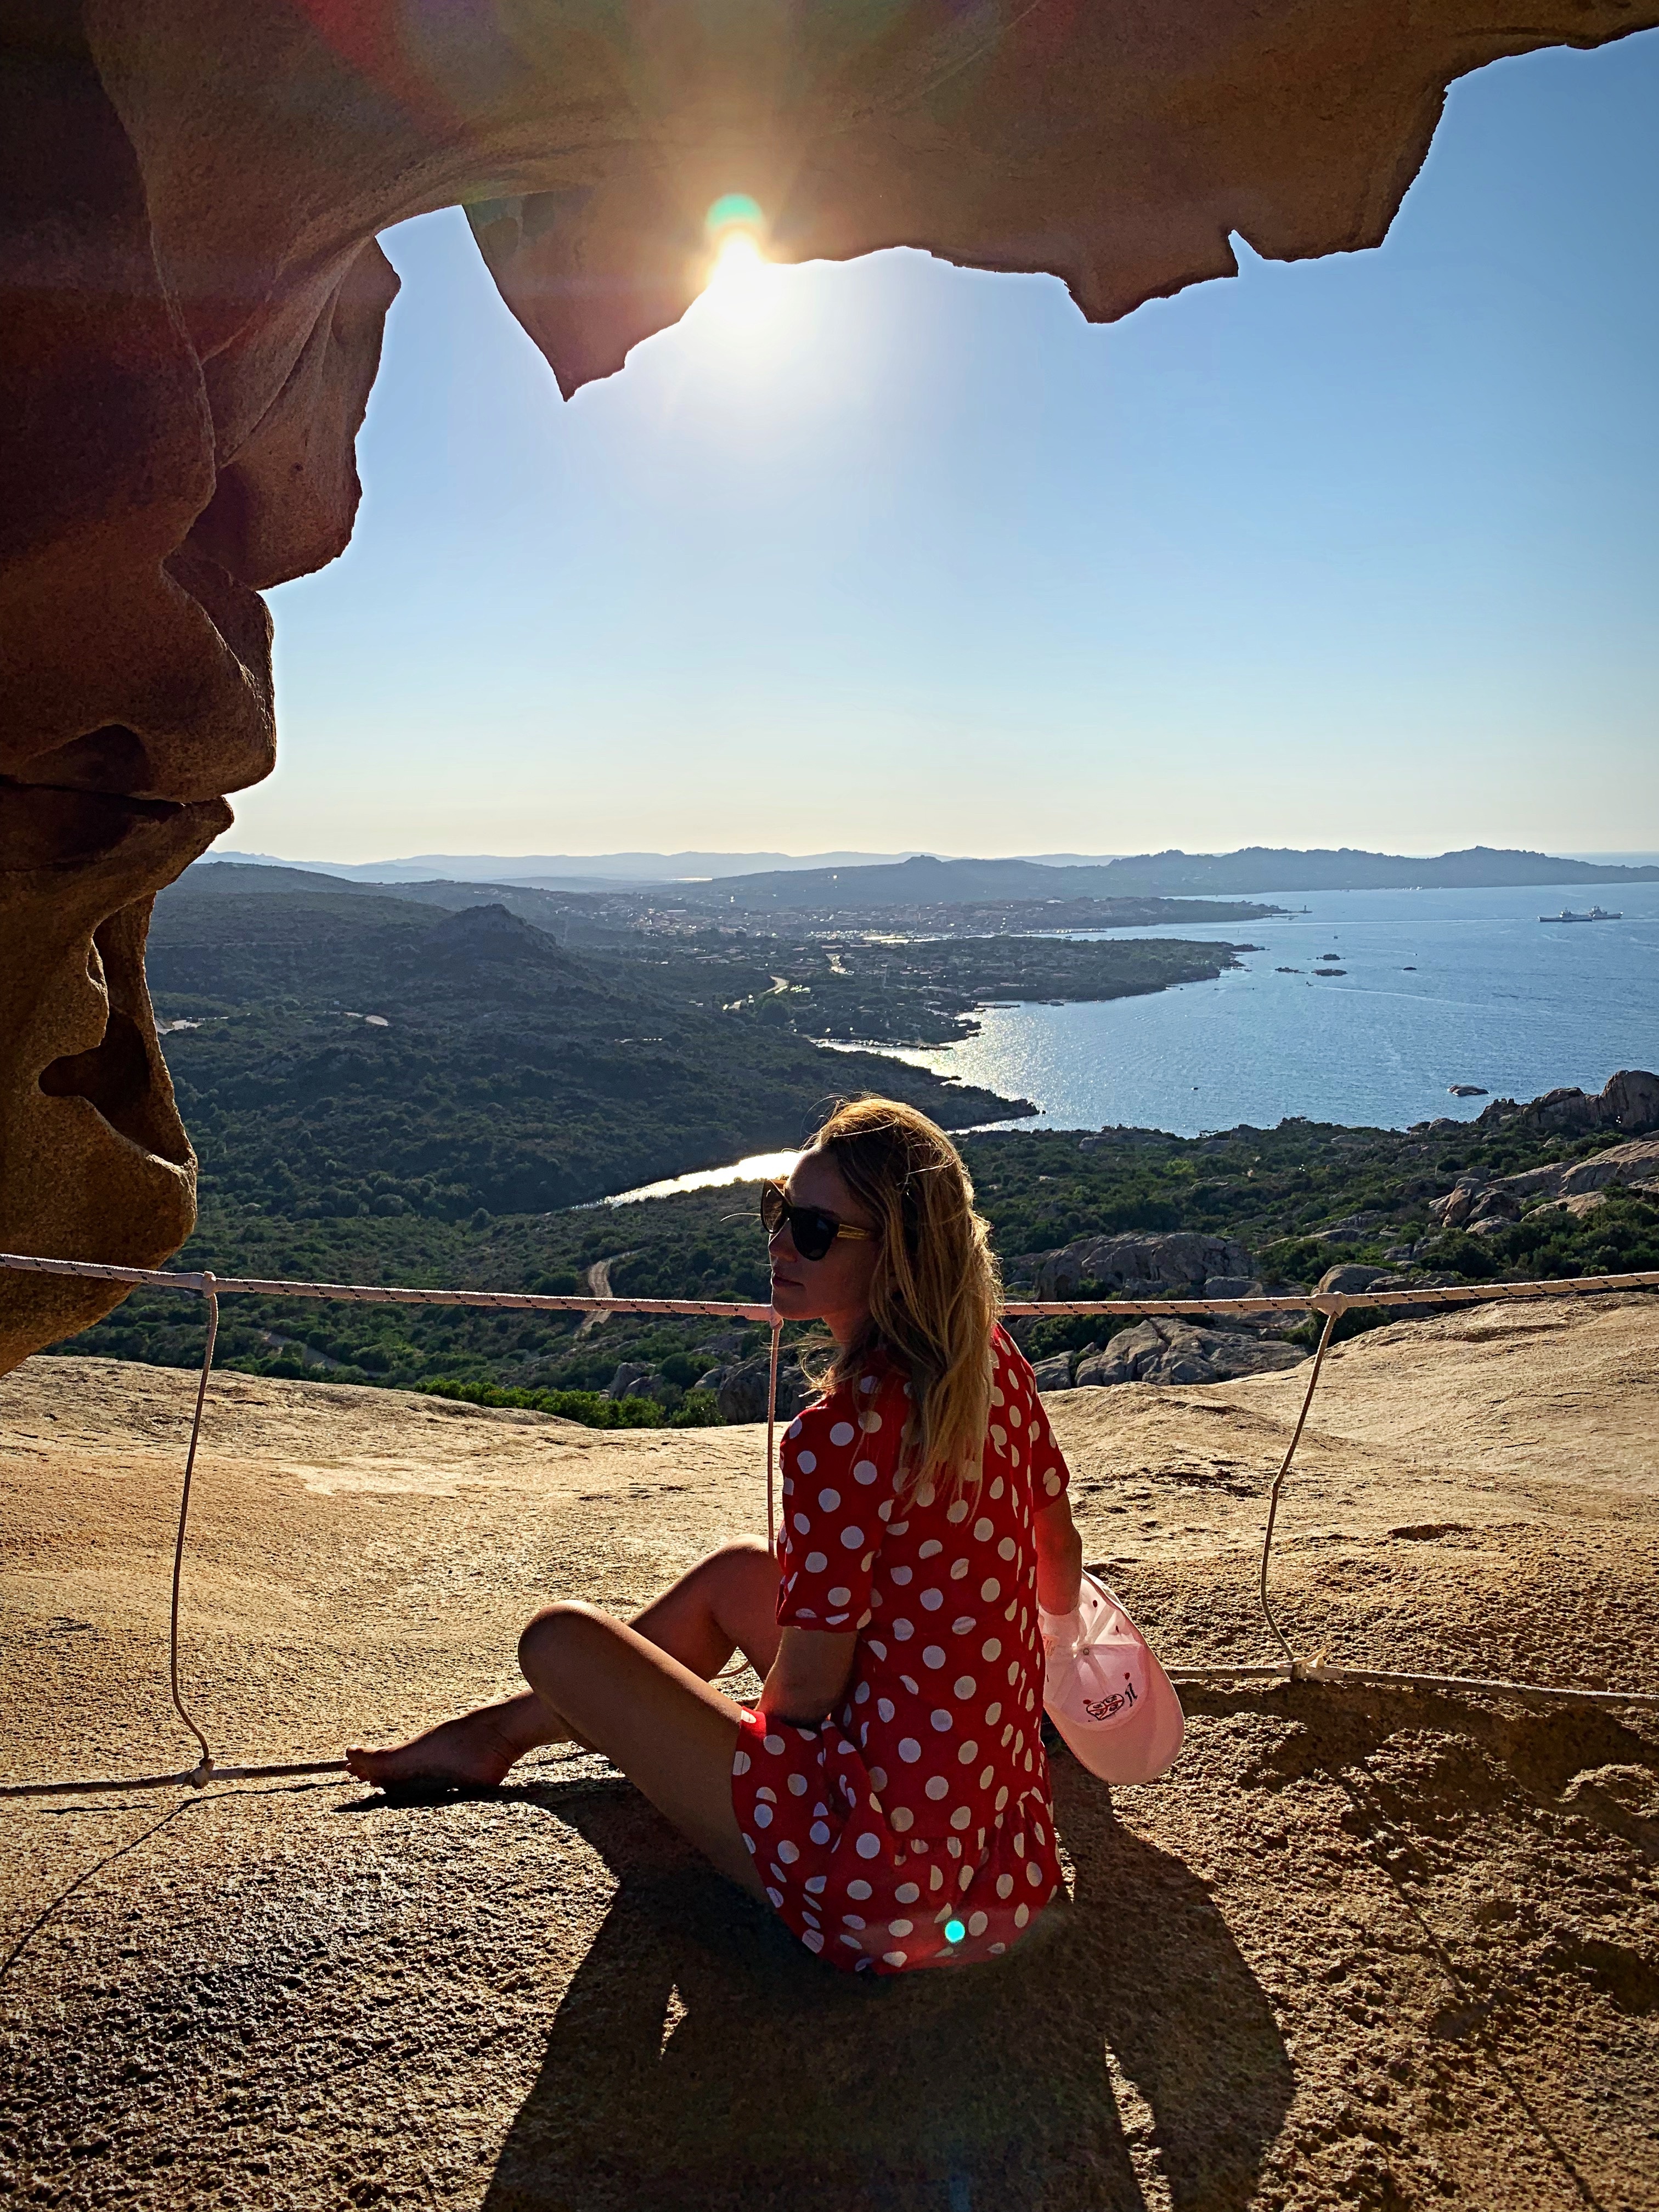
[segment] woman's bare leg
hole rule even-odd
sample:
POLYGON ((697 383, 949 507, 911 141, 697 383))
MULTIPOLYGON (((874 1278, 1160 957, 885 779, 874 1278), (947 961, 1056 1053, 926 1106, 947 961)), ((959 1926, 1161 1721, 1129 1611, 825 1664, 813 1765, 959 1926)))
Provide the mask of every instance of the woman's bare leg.
POLYGON ((779 1574, 775 1557, 759 1538, 738 1540, 706 1557, 637 1615, 630 1624, 636 1632, 707 1680, 722 1670, 738 1650, 763 1680, 776 1656, 781 1633, 775 1617, 779 1574))
MULTIPOLYGON (((763 1677, 775 1655, 780 1634, 775 1618, 777 1578, 776 1561, 763 1541, 740 1540, 707 1557, 635 1618, 632 1632, 706 1682, 739 1650, 763 1677)), ((380 1784, 431 1781, 493 1787, 531 1748, 574 1740, 617 1756, 532 1689, 423 1731, 403 1745, 379 1751, 355 1746, 346 1751, 347 1765, 362 1778, 380 1784)))
POLYGON ((520 1642, 520 1665, 543 1705, 560 1711, 571 1732, 604 1752, 675 1826, 725 1875, 757 1897, 764 1890, 742 1838, 732 1802, 732 1768, 740 1732, 739 1706, 632 1627, 580 1602, 550 1607, 530 1623, 520 1642))
POLYGON ((756 1896, 763 1892, 738 1826, 731 1799, 731 1772, 739 1732, 739 1708, 697 1674, 635 1629, 587 1605, 573 1602, 552 1606, 532 1620, 520 1640, 520 1660, 532 1691, 444 1723, 392 1752, 348 1751, 348 1765, 362 1778, 380 1783, 436 1780, 477 1784, 499 1783, 517 1757, 536 1744, 574 1738, 605 1753, 720 1870, 756 1896))

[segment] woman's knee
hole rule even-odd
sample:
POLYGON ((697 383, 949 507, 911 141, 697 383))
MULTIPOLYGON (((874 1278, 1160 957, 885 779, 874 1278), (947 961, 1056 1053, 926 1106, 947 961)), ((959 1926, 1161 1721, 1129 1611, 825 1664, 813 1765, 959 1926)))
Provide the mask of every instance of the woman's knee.
POLYGON ((734 1573, 752 1577, 763 1571, 775 1577, 777 1567, 775 1557, 766 1540, 757 1536, 737 1538, 709 1555, 707 1565, 734 1573))
POLYGON ((520 1635, 518 1653, 521 1670, 530 1678, 533 1671, 556 1670, 562 1662, 577 1659, 603 1639, 611 1622, 600 1610, 583 1601, 560 1601, 543 1609, 531 1620, 520 1635))

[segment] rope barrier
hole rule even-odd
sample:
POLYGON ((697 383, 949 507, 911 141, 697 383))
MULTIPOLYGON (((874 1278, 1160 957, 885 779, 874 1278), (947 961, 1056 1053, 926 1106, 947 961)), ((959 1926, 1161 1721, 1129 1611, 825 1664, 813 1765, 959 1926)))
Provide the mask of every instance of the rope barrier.
POLYGON ((568 1312, 618 1311, 742 1319, 770 1325, 775 1317, 771 1305, 736 1302, 617 1297, 582 1294, 570 1295, 328 1283, 283 1279, 218 1278, 209 1273, 161 1270, 0 1253, 0 1267, 18 1271, 122 1282, 134 1287, 202 1293, 210 1289, 217 1297, 246 1294, 350 1302, 444 1305, 498 1310, 568 1312))
POLYGON ((1283 1650, 1288 1664, 1294 1669, 1296 1663, 1295 1655, 1272 1609, 1268 1591, 1268 1568, 1280 1494, 1304 1426, 1338 1316, 1333 1314, 1327 1316, 1297 1420, 1270 1491, 1268 1510, 1260 1561, 1258 1581, 1259 1601, 1270 1630, 1283 1650))
POLYGON ((175 1544, 171 1595, 169 1636, 170 1691, 174 1708, 200 1746, 202 1758, 197 1771, 204 1782, 216 1765, 207 1740, 182 1701, 179 1682, 179 1620, 183 1562, 191 1493, 206 1395, 216 1341, 218 1320, 217 1303, 210 1273, 205 1279, 204 1293, 207 1309, 206 1340, 185 1466, 175 1544))
MULTIPOLYGON (((174 1550, 169 1631, 169 1674, 172 1703, 203 1753, 195 1768, 164 1775, 0 1785, 0 1798, 52 1796, 183 1786, 201 1789, 210 1780, 283 1778, 348 1771, 344 1760, 220 1765, 180 1696, 179 1620, 187 1517, 222 1296, 242 1294, 507 1310, 679 1315, 763 1322, 770 1329, 766 1454, 769 1548, 775 1549, 775 1492, 776 1397, 783 1317, 767 1304, 435 1289, 217 1277, 211 1271, 173 1272, 0 1252, 0 1269, 90 1279, 199 1295, 207 1308, 207 1332, 185 1466, 174 1550)), ((1322 1317, 1323 1324, 1297 1423, 1271 1487, 1258 1572, 1258 1601, 1285 1659, 1279 1664, 1170 1668, 1176 1684, 1251 1680, 1432 1688, 1659 1708, 1659 1693, 1592 1690, 1490 1679, 1412 1674, 1334 1666, 1298 1659, 1272 1609, 1267 1576, 1280 1496, 1301 1439, 1337 1319, 1348 1310, 1447 1306, 1659 1288, 1659 1270, 1624 1274, 1516 1283, 1458 1285, 1396 1291, 1334 1292, 1226 1299, 1006 1301, 1005 1316, 1237 1316, 1305 1311, 1322 1317)), ((726 1680, 743 1672, 746 1660, 714 1678, 726 1680)))

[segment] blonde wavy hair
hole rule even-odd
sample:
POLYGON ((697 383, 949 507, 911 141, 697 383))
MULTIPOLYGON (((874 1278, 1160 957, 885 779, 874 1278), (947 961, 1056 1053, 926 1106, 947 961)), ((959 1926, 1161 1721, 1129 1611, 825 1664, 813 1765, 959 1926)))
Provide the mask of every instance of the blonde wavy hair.
POLYGON ((884 1351, 906 1372, 914 1398, 904 1452, 908 1491, 939 1480, 959 1493, 979 1482, 990 1409, 993 1333, 1001 1310, 1002 1288, 985 1220, 975 1212, 974 1187, 960 1154, 944 1132, 910 1105, 868 1095, 838 1103, 807 1148, 830 1158, 881 1235, 871 1288, 868 1326, 855 1341, 836 1351, 818 1379, 827 1388, 856 1380, 884 1351))

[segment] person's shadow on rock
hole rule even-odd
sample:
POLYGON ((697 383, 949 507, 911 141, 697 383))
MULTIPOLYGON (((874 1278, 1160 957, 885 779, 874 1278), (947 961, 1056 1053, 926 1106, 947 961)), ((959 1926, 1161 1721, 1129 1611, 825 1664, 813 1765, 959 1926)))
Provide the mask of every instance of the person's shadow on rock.
POLYGON ((812 1960, 777 1922, 693 1859, 627 1785, 577 1785, 547 1796, 621 1876, 606 1918, 558 2008, 541 2070, 503 2145, 484 2205, 496 2212, 1112 2212, 1144 2204, 1108 2074, 1108 2051, 1153 2113, 1152 2149, 1176 2212, 1232 2212, 1246 2205, 1291 2097, 1291 2072, 1267 2005, 1205 1888, 1176 1860, 1132 1837, 1115 1821, 1106 1790, 1062 1757, 1054 1770, 1058 1823, 1076 1869, 1076 1903, 1056 1907, 1026 1948, 994 1965, 878 1979, 841 1976, 812 1960))

